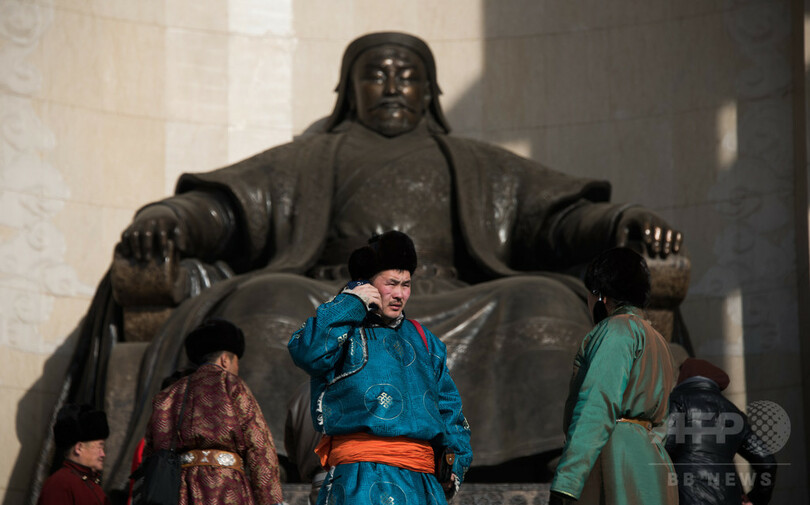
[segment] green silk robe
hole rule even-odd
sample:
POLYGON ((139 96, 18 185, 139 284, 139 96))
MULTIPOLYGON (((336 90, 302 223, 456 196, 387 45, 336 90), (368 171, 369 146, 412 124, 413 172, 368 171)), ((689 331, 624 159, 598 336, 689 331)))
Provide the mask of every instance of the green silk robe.
POLYGON ((662 437, 655 428, 664 426, 668 410, 668 397, 673 385, 672 360, 667 342, 643 317, 640 309, 633 307, 620 307, 609 317, 599 323, 585 337, 574 361, 574 368, 564 415, 566 442, 550 490, 575 498, 582 504, 678 504, 677 484, 670 477, 674 472, 671 461, 664 448, 662 437), (654 429, 648 430, 639 424, 617 421, 621 418, 650 421, 654 429))

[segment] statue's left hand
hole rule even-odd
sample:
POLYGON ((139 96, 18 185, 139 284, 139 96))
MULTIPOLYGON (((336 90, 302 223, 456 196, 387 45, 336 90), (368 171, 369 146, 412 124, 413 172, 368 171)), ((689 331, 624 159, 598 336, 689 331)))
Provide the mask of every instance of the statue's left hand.
POLYGON ((665 258, 671 254, 677 254, 681 249, 683 237, 681 232, 671 227, 664 219, 647 209, 640 207, 632 207, 625 210, 618 223, 616 241, 616 246, 628 246, 630 242, 636 240, 640 241, 647 254, 652 258, 665 258))

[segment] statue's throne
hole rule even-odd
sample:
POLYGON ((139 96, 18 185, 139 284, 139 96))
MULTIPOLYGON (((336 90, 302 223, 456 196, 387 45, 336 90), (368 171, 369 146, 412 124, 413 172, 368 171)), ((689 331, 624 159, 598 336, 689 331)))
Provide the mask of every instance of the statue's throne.
MULTIPOLYGON (((225 265, 218 264, 213 267, 203 265, 198 262, 182 262, 175 258, 165 261, 154 261, 147 263, 136 263, 116 253, 111 270, 111 281, 115 300, 123 307, 124 342, 149 342, 177 305, 200 288, 194 278, 196 272, 205 269, 204 277, 211 283, 232 275, 225 265)), ((691 264, 685 251, 664 259, 647 258, 652 280, 651 303, 647 311, 648 317, 656 328, 670 341, 681 343, 681 336, 676 333, 681 330, 676 323, 676 310, 685 297, 688 288, 691 264)))

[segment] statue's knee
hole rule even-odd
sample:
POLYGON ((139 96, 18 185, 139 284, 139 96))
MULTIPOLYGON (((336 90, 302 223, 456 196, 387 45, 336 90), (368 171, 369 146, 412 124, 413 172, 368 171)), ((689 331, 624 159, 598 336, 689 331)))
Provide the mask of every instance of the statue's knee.
POLYGON ((305 277, 288 274, 264 274, 250 279, 239 286, 222 305, 222 312, 248 313, 256 315, 266 315, 275 314, 285 318, 292 317, 298 318, 302 321, 313 313, 315 308, 329 297, 329 291, 327 287, 305 277))

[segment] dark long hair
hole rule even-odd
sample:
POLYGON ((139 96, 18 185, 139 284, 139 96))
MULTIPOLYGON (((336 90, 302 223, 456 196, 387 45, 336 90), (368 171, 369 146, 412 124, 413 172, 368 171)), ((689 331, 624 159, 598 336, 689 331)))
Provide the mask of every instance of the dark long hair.
POLYGON ((589 265, 586 271, 584 279, 585 286, 594 294, 598 296, 606 296, 615 300, 618 305, 630 305, 645 309, 649 305, 651 290, 650 273, 645 259, 640 255, 631 249, 621 247, 607 250, 598 255, 589 265))

